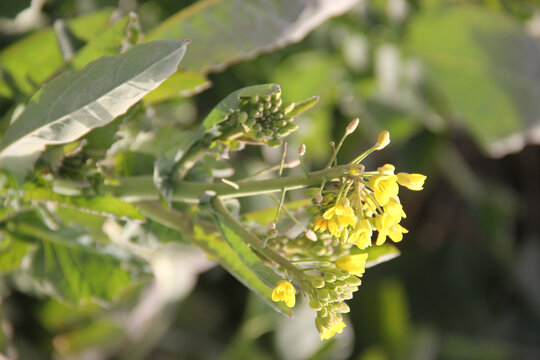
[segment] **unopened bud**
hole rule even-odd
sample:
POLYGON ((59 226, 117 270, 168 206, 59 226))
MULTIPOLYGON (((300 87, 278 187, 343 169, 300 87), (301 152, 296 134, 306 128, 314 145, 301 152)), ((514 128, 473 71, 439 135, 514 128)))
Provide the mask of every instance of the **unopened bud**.
POLYGON ((359 123, 359 118, 355 118, 354 120, 349 123, 346 129, 347 136, 353 133, 356 129, 359 123))
POLYGON ((301 158, 302 157, 304 156, 306 152, 306 148, 305 144, 301 144, 301 145, 298 150, 298 154, 301 158))
POLYGON ((310 229, 305 232, 305 234, 306 238, 312 241, 317 241, 318 239, 314 231, 310 229))
POLYGON ((275 222, 270 222, 267 226, 267 231, 274 230, 276 229, 276 225, 275 222))
POLYGON ((378 136, 376 146, 376 150, 380 150, 387 146, 390 142, 390 135, 388 131, 387 130, 383 130, 378 136))
POLYGON ((317 203, 321 203, 323 201, 323 197, 321 193, 317 193, 315 196, 315 199, 317 203))

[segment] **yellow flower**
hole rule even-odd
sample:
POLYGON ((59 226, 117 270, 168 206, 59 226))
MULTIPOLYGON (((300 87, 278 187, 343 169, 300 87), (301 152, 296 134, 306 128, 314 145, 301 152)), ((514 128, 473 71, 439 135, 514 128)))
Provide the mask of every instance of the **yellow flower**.
POLYGON ((387 213, 381 214, 383 215, 378 215, 375 219, 375 224, 377 229, 379 233, 376 241, 376 245, 380 245, 384 244, 387 236, 391 238, 392 241, 397 242, 401 241, 403 237, 403 233, 407 233, 409 231, 404 228, 399 224, 400 218, 392 216, 387 213))
POLYGON ((380 167, 376 170, 382 175, 394 175, 395 168, 393 165, 389 164, 386 164, 381 167, 380 167))
POLYGON ((390 142, 390 135, 388 131, 387 130, 383 130, 378 136, 376 146, 376 150, 380 150, 387 146, 390 142))
POLYGON ((357 220, 352 208, 347 200, 342 200, 337 204, 326 211, 323 215, 323 217, 327 222, 328 229, 333 236, 337 238, 340 237, 341 232, 344 227, 349 226, 353 226, 356 224, 357 220))
POLYGON ((419 174, 397 173, 397 182, 401 185, 406 187, 411 190, 418 191, 422 190, 423 188, 424 181, 425 181, 427 177, 425 175, 419 174))
POLYGON ((357 223, 355 228, 349 236, 348 241, 350 243, 356 243, 357 247, 363 250, 370 246, 371 246, 371 242, 372 230, 370 223, 367 219, 360 219, 357 223))
POLYGON ((382 208, 384 208, 384 212, 395 218, 401 219, 406 217, 406 215, 401 204, 395 198, 391 198, 387 204, 382 208))
POLYGON ((337 268, 348 271, 350 274, 355 275, 361 277, 365 271, 365 266, 368 255, 367 253, 363 253, 359 254, 351 254, 342 256, 335 261, 335 264, 337 268))
POLYGON ((288 281, 282 280, 277 284, 272 293, 272 300, 276 302, 284 301, 287 306, 291 308, 295 306, 295 289, 292 283, 288 281))
POLYGON ((397 196, 399 191, 399 187, 397 183, 397 176, 388 174, 381 174, 372 176, 369 183, 372 190, 376 199, 380 206, 384 206, 388 203, 390 198, 397 196))
POLYGON ((322 232, 327 229, 327 221, 322 217, 318 217, 315 222, 314 229, 314 231, 317 231, 322 232))
POLYGON ((346 326, 342 319, 336 319, 330 320, 331 322, 330 324, 328 320, 323 320, 317 316, 316 321, 316 326, 319 332, 320 332, 320 336, 321 340, 331 339, 336 333, 341 333, 346 326))
POLYGON ((324 340, 332 338, 336 333, 342 333, 343 329, 347 326, 346 325, 343 321, 339 321, 332 324, 332 326, 330 329, 326 328, 322 328, 322 331, 320 335, 321 340, 324 340))

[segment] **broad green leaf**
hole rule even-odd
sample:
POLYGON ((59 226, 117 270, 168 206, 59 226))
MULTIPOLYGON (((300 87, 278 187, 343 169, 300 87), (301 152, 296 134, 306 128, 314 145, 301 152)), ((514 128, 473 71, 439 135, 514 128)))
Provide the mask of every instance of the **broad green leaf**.
POLYGON ((144 218, 139 212, 134 205, 124 202, 119 199, 109 195, 99 196, 68 196, 53 192, 51 189, 44 187, 39 187, 31 183, 27 183, 23 188, 23 199, 27 201, 46 202, 51 202, 61 206, 100 215, 113 216, 124 219, 143 220, 144 218))
POLYGON ((192 96, 205 90, 210 87, 211 83, 202 75, 193 71, 180 71, 170 76, 159 88, 158 88, 149 93, 144 100, 152 104, 157 103, 178 97, 187 97, 192 96))
POLYGON ((270 288, 273 288, 282 278, 266 265, 262 261, 246 243, 238 233, 231 227, 217 214, 215 217, 215 222, 227 242, 232 249, 239 257, 244 264, 266 285, 270 288))
POLYGON ((292 316, 292 311, 282 303, 276 303, 271 300, 271 296, 273 289, 260 280, 252 271, 241 259, 239 255, 229 245, 224 239, 214 234, 208 234, 204 232, 201 227, 195 225, 194 232, 195 244, 203 249, 206 253, 210 255, 212 260, 216 261, 228 271, 232 275, 249 289, 254 292, 267 302, 271 307, 280 312, 289 316, 292 316))
POLYGON ((242 261, 239 256, 229 245, 223 238, 212 232, 205 231, 201 225, 194 225, 192 236, 189 228, 188 219, 185 214, 173 209, 165 210, 159 203, 144 202, 137 204, 142 213, 149 218, 177 231, 181 238, 189 241, 200 248, 207 254, 209 258, 217 262, 227 270, 232 275, 247 287, 258 295, 277 311, 290 316, 292 312, 290 308, 286 307, 283 303, 276 303, 271 300, 271 294, 273 289, 261 281, 242 261))
POLYGON ((401 254, 397 247, 388 243, 378 246, 372 246, 364 250, 358 250, 358 252, 365 253, 367 252, 368 254, 367 262, 365 267, 368 268, 375 266, 382 263, 393 259, 397 257, 401 254))
POLYGON ((194 43, 182 66, 186 69, 204 73, 210 71, 219 70, 234 62, 255 57, 259 53, 268 52, 294 42, 298 42, 312 30, 332 16, 340 15, 350 9, 358 1, 354 0, 321 0, 317 1, 307 0, 253 0, 248 2, 219 0, 203 0, 176 13, 148 34, 146 40, 189 38, 194 43))
POLYGON ((28 162, 33 163, 32 158, 41 152, 47 144, 60 144, 73 141, 97 127, 105 125, 124 113, 145 95, 156 87, 175 71, 185 52, 187 41, 158 41, 137 46, 124 54, 112 57, 103 57, 91 63, 81 70, 62 74, 45 85, 33 97, 21 115, 13 122, 4 135, 0 143, 0 165, 15 172, 21 167, 21 158, 29 157, 28 162))
POLYGON ((0 232, 0 273, 8 273, 17 270, 21 265, 22 260, 28 253, 32 248, 32 244, 26 241, 17 238, 9 234, 4 235, 0 232))
POLYGON ((407 44, 409 49, 423 60, 428 78, 434 85, 442 90, 453 112, 457 114, 463 125, 486 151, 493 156, 502 156, 510 152, 519 151, 527 141, 540 144, 540 138, 535 135, 540 117, 540 84, 537 80, 540 69, 540 48, 537 40, 526 34, 521 24, 501 12, 495 13, 473 5, 458 5, 422 13, 412 21, 408 33, 407 44))
MULTIPOLYGON (((20 92, 29 96, 37 86, 53 75, 55 71, 63 65, 63 60, 54 29, 50 27, 33 33, 3 50, 0 54, 0 97, 10 97, 20 92)), ((78 39, 85 42, 93 38, 107 26, 113 10, 109 9, 104 9, 97 12, 67 21, 67 29, 78 39)))
POLYGON ((131 285, 133 281, 133 277, 126 267, 127 263, 91 245, 86 245, 80 240, 82 233, 67 228, 52 232, 34 222, 31 226, 29 223, 18 223, 13 231, 17 236, 33 242, 37 245, 31 263, 25 272, 45 294, 55 297, 60 300, 73 304, 83 303, 91 300, 112 301, 131 285))

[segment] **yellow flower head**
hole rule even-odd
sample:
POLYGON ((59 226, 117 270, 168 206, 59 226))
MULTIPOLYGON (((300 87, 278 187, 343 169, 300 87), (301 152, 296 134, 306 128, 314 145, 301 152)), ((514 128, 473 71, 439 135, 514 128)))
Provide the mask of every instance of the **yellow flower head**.
POLYGON ((384 206, 384 212, 389 215, 395 218, 401 219, 406 217, 406 215, 401 204, 395 198, 391 198, 388 203, 384 206))
POLYGON ((365 271, 365 266, 368 255, 367 253, 363 253, 359 254, 353 254, 342 256, 335 261, 335 264, 337 268, 348 271, 350 274, 355 275, 361 277, 365 271))
POLYGON ((376 150, 380 150, 387 146, 390 142, 390 135, 388 131, 387 130, 383 130, 378 136, 376 146, 376 150))
POLYGON ((378 215, 375 219, 375 224, 379 234, 376 241, 376 245, 380 245, 384 244, 387 236, 391 238, 392 241, 397 242, 401 241, 403 237, 403 233, 409 232, 399 224, 400 218, 392 216, 387 213, 381 214, 383 215, 378 215))
POLYGON ((350 226, 354 226, 357 222, 357 218, 354 213, 352 208, 347 200, 342 200, 334 206, 327 210, 323 215, 323 217, 327 222, 328 229, 334 237, 339 238, 344 227, 350 226))
POLYGON ((322 217, 319 217, 315 220, 314 231, 324 232, 323 231, 327 229, 328 222, 322 217))
POLYGON ((341 333, 346 326, 346 324, 341 320, 336 319, 329 324, 328 323, 324 324, 319 317, 315 320, 318 331, 319 329, 321 341, 332 338, 336 333, 341 333))
POLYGON ((397 196, 399 191, 399 187, 397 183, 397 176, 388 174, 389 175, 383 174, 379 175, 371 176, 369 184, 379 205, 383 206, 387 204, 390 198, 397 196))
POLYGON ((401 185, 406 187, 411 190, 418 191, 422 190, 423 188, 424 181, 425 181, 427 177, 425 175, 419 174, 397 173, 397 182, 401 185))
POLYGON ((272 300, 276 302, 284 301, 287 306, 291 308, 295 306, 295 293, 296 291, 292 283, 288 281, 282 280, 277 284, 272 293, 272 300))
POLYGON ((367 219, 360 219, 357 223, 355 228, 349 236, 348 241, 350 243, 356 243, 357 247, 363 250, 370 246, 371 246, 371 242, 372 230, 370 223, 367 219))

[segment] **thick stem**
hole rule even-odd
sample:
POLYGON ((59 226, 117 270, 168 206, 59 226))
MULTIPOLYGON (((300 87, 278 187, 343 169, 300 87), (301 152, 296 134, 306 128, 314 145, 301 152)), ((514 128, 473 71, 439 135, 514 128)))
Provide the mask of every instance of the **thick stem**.
MULTIPOLYGON (((306 176, 305 174, 301 175, 242 183, 238 183, 238 189, 223 183, 208 184, 182 181, 175 184, 172 197, 173 201, 192 203, 198 203, 200 197, 204 192, 209 191, 213 192, 222 199, 243 197, 281 191, 285 189, 286 191, 312 186, 318 186, 323 182, 335 178, 348 175, 353 168, 358 168, 358 165, 345 165, 313 172, 306 176)), ((159 198, 157 190, 154 185, 152 176, 121 178, 121 185, 117 186, 108 186, 106 190, 128 202, 155 200, 159 198)))

